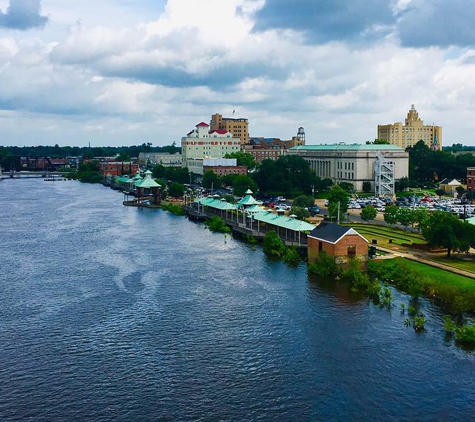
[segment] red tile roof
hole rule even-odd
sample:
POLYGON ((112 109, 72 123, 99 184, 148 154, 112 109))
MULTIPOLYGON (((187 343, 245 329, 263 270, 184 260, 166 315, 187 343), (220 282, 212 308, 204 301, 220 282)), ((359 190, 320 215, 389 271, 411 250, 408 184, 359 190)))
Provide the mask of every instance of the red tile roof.
POLYGON ((204 126, 208 127, 209 125, 204 122, 202 122, 197 125, 196 126, 204 127, 202 126, 204 126))
POLYGON ((216 130, 208 132, 211 134, 213 133, 224 134, 228 133, 228 131, 226 130, 216 130))

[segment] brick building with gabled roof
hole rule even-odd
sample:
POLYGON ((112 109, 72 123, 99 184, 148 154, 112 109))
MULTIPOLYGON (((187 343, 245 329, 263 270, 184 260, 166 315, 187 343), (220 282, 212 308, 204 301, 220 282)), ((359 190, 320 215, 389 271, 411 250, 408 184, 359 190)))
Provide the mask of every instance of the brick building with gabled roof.
POLYGON ((322 222, 316 228, 312 230, 308 236, 308 262, 313 263, 319 254, 323 251, 334 259, 337 264, 342 265, 347 264, 350 259, 357 259, 366 265, 368 258, 368 241, 353 228, 339 225, 335 223, 322 222))

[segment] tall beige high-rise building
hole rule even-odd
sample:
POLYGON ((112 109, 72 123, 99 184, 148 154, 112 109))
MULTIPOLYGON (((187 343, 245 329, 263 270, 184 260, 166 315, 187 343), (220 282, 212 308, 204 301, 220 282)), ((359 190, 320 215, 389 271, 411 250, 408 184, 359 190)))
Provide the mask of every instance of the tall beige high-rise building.
POLYGON ((214 131, 223 130, 227 131, 232 133, 234 137, 239 137, 241 144, 245 144, 249 142, 248 119, 242 118, 223 118, 221 114, 215 114, 211 116, 210 126, 210 130, 214 131))
POLYGON ((377 138, 388 141, 391 145, 396 145, 404 149, 415 144, 421 140, 423 140, 426 145, 433 150, 442 150, 442 127, 433 125, 424 125, 422 120, 420 119, 417 111, 413 105, 412 105, 405 120, 405 125, 399 122, 397 123, 385 125, 378 125, 377 138))

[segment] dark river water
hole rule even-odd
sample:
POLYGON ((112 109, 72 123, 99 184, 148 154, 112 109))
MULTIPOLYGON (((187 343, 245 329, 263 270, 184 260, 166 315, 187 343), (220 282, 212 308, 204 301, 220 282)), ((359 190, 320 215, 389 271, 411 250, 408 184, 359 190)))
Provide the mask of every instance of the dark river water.
POLYGON ((407 303, 409 298, 393 291, 395 307, 384 310, 360 297, 352 297, 345 287, 310 279, 304 263, 295 269, 267 259, 262 252, 228 236, 210 233, 204 226, 159 210, 138 209, 122 206, 122 195, 101 185, 31 180, 0 180, 0 420, 63 421, 87 420, 158 421, 246 421, 251 420, 274 421, 475 421, 475 355, 461 350, 444 337, 441 312, 436 306, 423 302, 422 309, 428 320, 424 335, 404 326, 400 303, 407 303))

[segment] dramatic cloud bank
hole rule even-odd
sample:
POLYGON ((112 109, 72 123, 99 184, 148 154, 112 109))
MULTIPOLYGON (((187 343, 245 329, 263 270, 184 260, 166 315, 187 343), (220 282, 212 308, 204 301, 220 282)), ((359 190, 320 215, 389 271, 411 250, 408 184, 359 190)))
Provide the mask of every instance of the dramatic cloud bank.
POLYGON ((174 0, 163 1, 137 0, 134 4, 106 0, 95 8, 90 0, 68 2, 68 10, 60 0, 50 0, 45 12, 50 20, 41 15, 39 0, 0 1, 0 21, 4 27, 0 34, 0 143, 20 145, 38 143, 115 145, 148 142, 159 145, 177 142, 199 121, 207 121, 214 112, 249 118, 251 136, 276 136, 287 139, 296 134, 297 127, 304 126, 309 143, 362 142, 375 139, 377 124, 402 122, 410 106, 414 102, 423 121, 444 126, 444 144, 458 143, 474 144, 473 133, 475 106, 475 57, 473 21, 474 3, 467 0, 455 0, 449 3, 441 0, 356 0, 352 1, 318 0, 174 0), (5 25, 6 16, 24 16, 23 29, 45 27, 40 31, 12 31, 21 25, 5 25))

